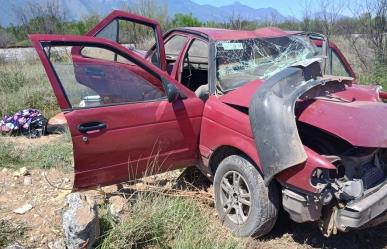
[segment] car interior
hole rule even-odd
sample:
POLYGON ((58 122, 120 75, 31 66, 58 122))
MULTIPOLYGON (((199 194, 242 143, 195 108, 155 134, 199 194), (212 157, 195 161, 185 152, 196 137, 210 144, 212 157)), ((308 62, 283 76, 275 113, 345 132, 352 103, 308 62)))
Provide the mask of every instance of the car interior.
POLYGON ((207 99, 209 94, 208 87, 208 44, 201 40, 196 39, 191 43, 189 48, 184 56, 183 61, 180 80, 182 84, 183 84, 193 91, 194 91, 197 96, 205 101, 207 99))
MULTIPOLYGON (((183 62, 180 69, 179 81, 188 88, 194 92, 197 96, 203 100, 207 99, 209 95, 208 80, 208 46, 207 42, 198 39, 194 39, 191 43, 188 49, 183 58, 183 62)), ((167 71, 170 75, 172 71, 180 54, 183 49, 186 42, 188 38, 182 35, 175 35, 168 39, 165 44, 165 48, 167 64, 167 71)), ((151 61, 155 60, 155 53, 153 53, 151 61)))

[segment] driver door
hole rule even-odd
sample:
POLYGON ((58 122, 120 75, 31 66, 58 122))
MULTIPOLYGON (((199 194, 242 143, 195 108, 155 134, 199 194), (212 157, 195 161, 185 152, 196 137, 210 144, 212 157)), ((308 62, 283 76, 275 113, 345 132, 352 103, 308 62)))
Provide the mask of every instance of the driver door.
POLYGON ((74 170, 75 174, 74 189, 81 189, 118 183, 144 176, 197 164, 199 136, 203 107, 203 102, 187 89, 179 84, 166 73, 134 52, 113 41, 101 38, 82 36, 50 35, 30 35, 31 40, 42 62, 60 107, 65 114, 72 137, 74 154, 74 170), (170 102, 167 97, 172 85, 178 90, 180 98, 170 102), (110 58, 122 58, 121 62, 110 58))

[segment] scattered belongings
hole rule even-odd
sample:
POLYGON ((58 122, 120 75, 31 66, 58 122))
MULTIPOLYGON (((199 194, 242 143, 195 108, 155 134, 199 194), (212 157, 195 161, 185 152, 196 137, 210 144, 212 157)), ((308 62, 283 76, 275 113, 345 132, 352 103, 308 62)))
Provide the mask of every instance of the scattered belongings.
POLYGON ((64 133, 67 127, 67 121, 65 117, 63 112, 61 112, 56 115, 48 120, 47 129, 47 133, 51 134, 64 133))
POLYGON ((31 210, 34 207, 30 204, 28 203, 12 211, 15 213, 18 214, 24 214, 31 210))
POLYGON ((17 135, 21 134, 29 138, 37 138, 43 135, 45 135, 46 131, 47 124, 47 120, 40 111, 36 109, 28 108, 15 113, 14 115, 5 115, 0 122, 0 132, 13 135, 17 135))

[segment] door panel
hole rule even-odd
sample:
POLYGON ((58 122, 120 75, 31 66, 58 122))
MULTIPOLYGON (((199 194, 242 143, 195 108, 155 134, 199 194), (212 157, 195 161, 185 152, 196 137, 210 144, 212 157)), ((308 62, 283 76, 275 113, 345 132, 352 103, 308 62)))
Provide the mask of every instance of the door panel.
POLYGON ((86 188, 98 185, 105 185, 117 183, 141 176, 196 164, 198 156, 199 133, 203 108, 203 102, 159 69, 120 45, 104 39, 90 37, 68 36, 34 35, 30 37, 41 59, 59 102, 67 120, 73 141, 75 168, 75 188, 86 188), (132 65, 96 59, 81 58, 77 55, 70 54, 70 58, 54 56, 55 46, 67 46, 67 50, 74 46, 91 47, 97 47, 109 50, 132 62, 132 65), (170 103, 166 100, 164 88, 155 87, 156 81, 162 87, 166 81, 175 85, 187 98, 170 103), (147 80, 147 77, 153 77, 153 81, 147 80), (150 75, 144 78, 144 72, 150 75))

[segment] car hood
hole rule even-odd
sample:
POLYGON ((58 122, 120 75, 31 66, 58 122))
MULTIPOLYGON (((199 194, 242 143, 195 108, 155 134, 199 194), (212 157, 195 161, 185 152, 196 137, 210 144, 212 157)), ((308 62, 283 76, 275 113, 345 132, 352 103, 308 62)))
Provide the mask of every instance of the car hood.
POLYGON ((319 128, 343 139, 355 146, 364 147, 383 148, 387 148, 387 104, 382 102, 360 101, 355 101, 349 102, 331 99, 320 99, 315 101, 304 109, 297 120, 319 128))
MULTIPOLYGON (((378 147, 387 148, 387 104, 382 102, 364 101, 352 101, 338 100, 326 98, 322 98, 314 101, 307 106, 298 116, 298 121, 314 126, 339 137, 347 141, 355 146, 364 147, 378 147)), ((261 80, 256 80, 220 97, 220 101, 227 104, 249 108, 249 105, 257 89, 265 82, 261 80)))
POLYGON ((349 90, 353 79, 334 76, 322 76, 319 62, 313 62, 308 65, 292 66, 277 73, 264 81, 253 81, 242 87, 220 97, 221 101, 232 106, 239 106, 247 108, 252 132, 262 167, 265 183, 268 184, 275 175, 293 166, 303 163, 307 160, 307 154, 299 134, 297 121, 306 123, 344 139, 355 146, 366 147, 382 147, 387 148, 387 105, 381 102, 371 101, 360 101, 350 97, 346 99, 340 98, 340 94, 349 90))
MULTIPOLYGON (((374 147, 387 148, 387 104, 382 102, 364 101, 343 101, 325 98, 327 99, 317 99, 307 106, 298 116, 298 121, 314 126, 339 137, 347 141, 355 146, 364 147, 374 147)), ((245 85, 236 90, 221 96, 220 100, 224 103, 248 108, 254 94, 264 81, 260 80, 256 80, 245 85)))

